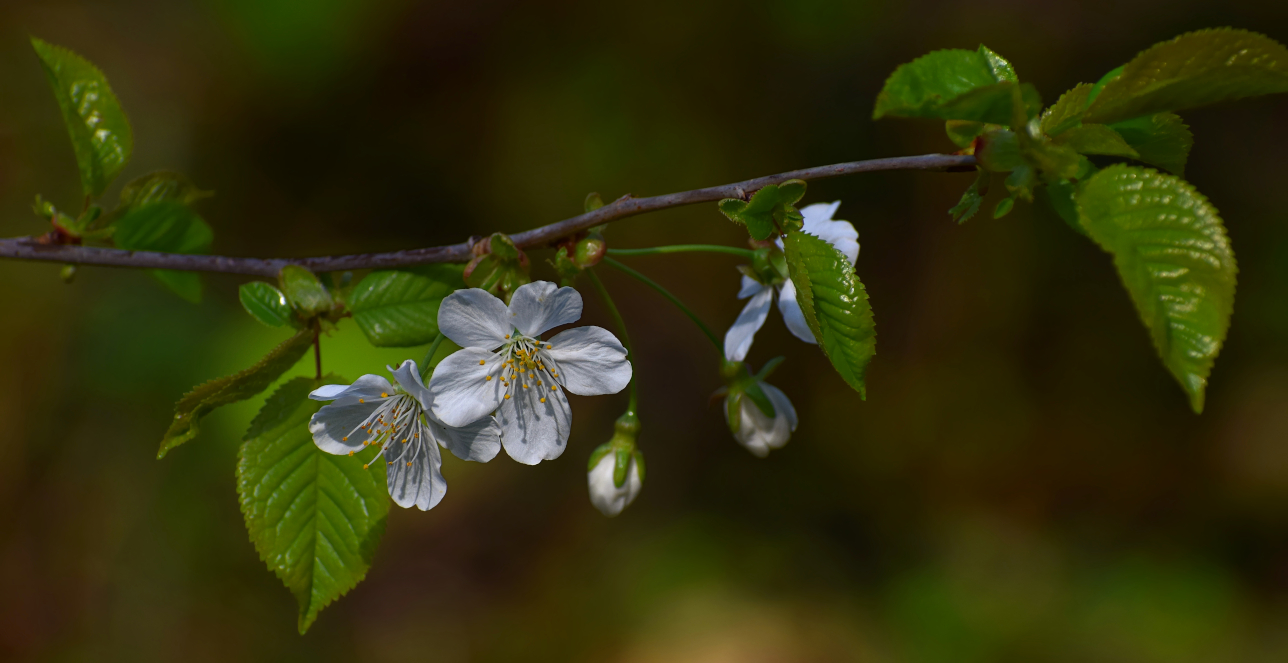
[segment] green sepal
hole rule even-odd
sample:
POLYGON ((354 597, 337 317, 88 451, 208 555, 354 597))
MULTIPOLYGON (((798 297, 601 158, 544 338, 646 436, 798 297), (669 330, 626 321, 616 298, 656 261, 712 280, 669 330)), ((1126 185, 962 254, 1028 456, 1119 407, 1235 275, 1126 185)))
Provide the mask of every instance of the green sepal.
POLYGON ((1067 91, 1050 107, 1045 110, 1041 117, 1041 131, 1047 135, 1054 137, 1080 125, 1086 110, 1093 85, 1082 83, 1067 91))
POLYGON ((1145 50, 1124 66, 1120 74, 1108 80, 1088 108, 1085 121, 1106 124, 1161 112, 1177 111, 1225 101, 1273 93, 1288 92, 1288 49, 1277 42, 1257 33, 1227 28, 1219 28, 1188 33, 1145 50))
POLYGON ((999 219, 1005 216, 1011 212, 1013 208, 1015 199, 1014 197, 1008 197, 999 201, 995 207, 993 214, 993 219, 999 219))
POLYGON ((433 264, 414 268, 372 272, 360 281, 349 296, 348 305, 355 321, 373 347, 409 347, 423 345, 432 341, 439 332, 437 318, 442 300, 453 292, 466 286, 462 276, 463 266, 451 264, 433 264))
MULTIPOLYGON (((614 483, 619 489, 626 483, 630 462, 633 457, 642 461, 642 454, 637 450, 636 439, 640 430, 640 423, 637 415, 631 411, 627 411, 617 419, 614 425, 614 434, 609 441, 597 447, 590 456, 587 471, 591 471, 610 453, 614 454, 614 483)), ((641 482, 643 479, 643 466, 641 461, 638 465, 641 482)))
POLYGON ((1193 145, 1193 135, 1180 116, 1173 113, 1160 113, 1132 119, 1110 125, 1137 153, 1135 159, 1162 168, 1182 178, 1190 151, 1193 145))
POLYGON ((333 304, 331 295, 322 283, 312 272, 305 268, 297 265, 287 265, 280 270, 279 277, 282 292, 286 295, 288 302, 306 318, 330 310, 333 304))
POLYGON ((463 276, 465 284, 470 287, 483 289, 508 302, 516 289, 531 281, 528 258, 525 253, 515 245, 509 237, 502 233, 495 233, 490 236, 475 243, 472 247, 474 258, 464 267, 463 276))
POLYGON ((269 327, 280 327, 289 325, 297 327, 301 324, 294 314, 285 296, 279 289, 268 283, 260 281, 254 281, 242 284, 239 288, 239 299, 245 310, 256 320, 269 327))
POLYGON ((598 192, 591 192, 586 197, 583 204, 584 212, 588 213, 598 209, 604 206, 603 200, 598 192))
POLYGON ((950 215, 960 224, 965 222, 978 212, 984 198, 987 194, 992 174, 984 168, 977 168, 977 177, 971 185, 963 194, 957 205, 949 210, 950 215))
POLYGON ((733 198, 722 199, 717 206, 723 214, 732 221, 744 225, 753 239, 763 241, 776 234, 785 232, 791 228, 800 228, 803 218, 794 206, 806 193, 806 183, 801 180, 790 180, 777 185, 770 184, 755 192, 749 201, 733 198))
POLYGON ((347 382, 333 375, 319 380, 303 377, 286 382, 268 400, 250 427, 238 454, 237 491, 247 530, 259 556, 296 598, 299 608, 297 627, 301 635, 309 629, 321 610, 353 588, 365 577, 386 524, 389 503, 384 462, 367 471, 358 457, 331 455, 316 447, 308 427, 310 418, 325 404, 307 399, 310 392, 323 385, 347 382))
POLYGON ((218 407, 245 400, 259 394, 299 361, 314 340, 314 331, 305 329, 300 331, 276 347, 254 365, 235 374, 211 380, 196 387, 182 397, 175 406, 175 416, 162 440, 157 456, 160 460, 172 449, 196 437, 199 431, 198 425, 201 418, 218 407))
MULTIPOLYGON (((127 209, 122 215, 113 214, 112 239, 119 248, 136 251, 151 251, 190 254, 203 254, 208 252, 213 241, 213 230, 197 213, 181 202, 173 200, 163 200, 127 209)), ((201 281, 198 273, 169 270, 148 270, 150 274, 186 300, 196 302, 201 298, 201 281)))
POLYGON ((746 379, 737 387, 741 392, 752 401, 755 406, 768 418, 773 419, 776 417, 776 410, 772 402, 768 397, 755 379, 746 379))
POLYGON ((614 484, 617 488, 621 488, 626 482, 633 449, 626 449, 618 447, 614 451, 614 472, 613 474, 614 484))
POLYGON ((743 391, 730 389, 727 394, 724 402, 726 410, 726 420, 729 428, 732 434, 737 435, 740 429, 741 423, 741 399, 743 396, 743 391))
POLYGON ((777 356, 767 361, 755 375, 755 379, 762 382, 767 380, 778 367, 785 361, 785 357, 781 356, 777 356))
POLYGON ((1189 184, 1174 176, 1134 166, 1114 165, 1091 177, 1076 194, 1081 222, 1090 237, 1114 257, 1114 263, 1164 363, 1189 396, 1192 410, 1202 412, 1207 378, 1227 333, 1234 300, 1237 266, 1225 229, 1214 207, 1189 184))
POLYGON ((132 130, 123 109, 105 77, 93 64, 69 50, 31 36, 31 41, 52 87, 71 139, 85 195, 89 197, 98 197, 123 169, 132 153, 132 130))
POLYGON ((786 257, 791 278, 797 290, 797 299, 806 320, 820 347, 842 378, 865 399, 866 395, 864 376, 867 364, 875 353, 876 338, 875 325, 865 289, 845 255, 820 238, 797 231, 788 234, 784 239, 786 257))

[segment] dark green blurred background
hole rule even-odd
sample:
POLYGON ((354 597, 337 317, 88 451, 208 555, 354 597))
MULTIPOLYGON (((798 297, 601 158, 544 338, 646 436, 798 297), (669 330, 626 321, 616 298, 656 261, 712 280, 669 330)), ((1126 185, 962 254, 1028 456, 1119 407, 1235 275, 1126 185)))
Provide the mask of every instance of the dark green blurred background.
MULTIPOLYGON (((946 215, 972 174, 882 173, 814 183, 805 202, 843 200, 839 214, 861 232, 858 271, 870 291, 881 341, 862 403, 815 349, 793 340, 773 314, 749 359, 788 355, 775 380, 794 401, 802 421, 789 446, 760 461, 735 444, 707 396, 719 385, 713 352, 685 319, 637 284, 607 273, 636 341, 649 483, 621 518, 605 520, 586 500, 585 458, 609 433, 624 396, 575 400, 574 432, 565 456, 529 469, 502 456, 483 466, 445 459, 450 494, 433 512, 395 510, 368 579, 297 636, 294 602, 247 541, 232 481, 237 445, 258 401, 215 413, 198 439, 158 463, 153 456, 176 399, 192 384, 244 367, 282 338, 241 312, 234 277, 209 277, 205 302, 188 306, 140 273, 87 268, 67 287, 53 264, 0 263, 0 659, 26 661, 1042 661, 1288 661, 1288 96, 1189 112, 1197 140, 1188 177, 1223 213, 1241 265, 1238 301, 1229 340, 1212 376, 1207 413, 1196 417, 1157 359, 1107 256, 1039 207, 956 226, 946 215)), ((1092 81, 1152 43, 1197 28, 1232 25, 1288 42, 1288 3, 1179 0, 1063 2, 547 2, 378 2, 358 0, 143 0, 124 2, 5 0, 0 12, 0 236, 44 232, 28 206, 36 193, 75 207, 79 191, 70 143, 26 34, 71 47, 103 67, 134 123, 136 150, 122 181, 156 168, 178 168, 218 195, 199 208, 216 230, 216 253, 270 257, 387 250, 453 242, 494 230, 516 231, 576 214, 586 193, 650 195, 838 161, 952 150, 937 122, 869 121, 874 95, 894 66, 934 49, 988 44, 1052 100, 1077 82, 1092 81)), ((740 309, 732 257, 633 258, 723 331, 740 309)), ((608 238, 619 248, 675 242, 742 243, 744 234, 708 204, 614 223, 608 238)), ((347 322, 325 345, 326 367, 352 379, 423 350, 372 350, 347 322)), ((603 309, 588 295, 586 323, 608 325, 603 309)), ((535 274, 549 276, 546 251, 534 253, 535 274)))

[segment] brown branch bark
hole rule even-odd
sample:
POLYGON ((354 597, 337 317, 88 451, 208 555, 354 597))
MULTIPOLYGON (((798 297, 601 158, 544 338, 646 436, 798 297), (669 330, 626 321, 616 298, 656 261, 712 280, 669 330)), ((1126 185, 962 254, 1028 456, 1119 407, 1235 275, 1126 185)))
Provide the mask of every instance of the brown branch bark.
MULTIPOLYGON (((275 278, 281 268, 289 264, 300 265, 316 273, 350 270, 390 268, 440 262, 465 262, 471 258, 469 243, 464 243, 392 252, 292 259, 269 259, 164 253, 69 245, 42 244, 33 237, 0 239, 0 258, 55 262, 68 264, 226 273, 275 278)), ((932 154, 850 162, 786 172, 725 185, 644 198, 623 198, 597 210, 514 235, 511 239, 521 248, 541 247, 600 224, 667 208, 745 196, 765 186, 793 179, 812 180, 857 173, 894 170, 959 170, 972 168, 977 162, 973 155, 932 154)))

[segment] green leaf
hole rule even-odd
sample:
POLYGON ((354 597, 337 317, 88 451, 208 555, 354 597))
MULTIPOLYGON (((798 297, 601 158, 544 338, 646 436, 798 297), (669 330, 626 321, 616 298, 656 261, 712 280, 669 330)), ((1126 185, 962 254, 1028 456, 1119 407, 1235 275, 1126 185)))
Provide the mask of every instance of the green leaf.
POLYGON ((1020 82, 1012 64, 990 49, 981 44, 977 51, 984 59, 995 79, 1000 82, 1004 81, 1015 83, 1020 82))
POLYGON ((284 294, 279 290, 270 284, 262 281, 253 281, 241 285, 239 289, 239 299, 245 310, 258 321, 270 327, 279 327, 298 324, 298 320, 291 309, 284 294))
POLYGON ((1115 265, 1163 361, 1187 393, 1194 412, 1202 412, 1209 373, 1226 335, 1232 310, 1237 267, 1222 221, 1211 204, 1187 183, 1177 177, 1142 168, 1116 164, 1100 172, 1086 182, 1076 197, 1083 227, 1097 244, 1113 255, 1115 265))
POLYGON ((1046 134, 1053 137, 1079 125, 1089 103, 1088 99, 1093 85, 1082 83, 1064 93, 1054 104, 1043 112, 1041 119, 1041 130, 1046 134))
POLYGON ((1120 74, 1107 82, 1087 111, 1086 121, 1107 124, 1136 117, 1168 111, 1176 111, 1215 103, 1271 93, 1288 92, 1288 48, 1262 35, 1242 30, 1223 28, 1189 33, 1151 47, 1126 64, 1120 74))
POLYGON ((983 200, 987 193, 992 173, 983 168, 977 168, 977 177, 970 187, 964 192, 958 204, 949 210, 950 215, 960 224, 965 222, 978 212, 983 200))
POLYGON ((1026 165, 1020 150, 1020 144, 1017 134, 1008 130, 990 131, 982 136, 976 155, 980 165, 987 170, 994 172, 1010 172, 1021 166, 1026 165))
POLYGON ((1060 133, 1053 141, 1054 144, 1064 146, 1082 154, 1093 154, 1134 158, 1139 156, 1136 150, 1131 147, 1114 129, 1102 124, 1083 124, 1060 133))
POLYGON ((767 185, 753 194, 749 202, 734 198, 723 199, 719 203, 719 210, 731 220, 746 226, 750 235, 757 240, 766 240, 772 235, 786 231, 790 228, 799 228, 802 220, 801 216, 794 206, 804 195, 806 190, 806 182, 799 180, 790 180, 778 185, 767 185))
POLYGON ((1131 119, 1110 125, 1138 154, 1135 158, 1140 161, 1163 168, 1180 177, 1184 177, 1184 171, 1193 142, 1193 136, 1188 127, 1180 117, 1173 113, 1159 113, 1154 115, 1131 119))
POLYGON ((951 49, 933 52, 898 67, 889 78, 878 96, 873 114, 873 120, 887 116, 933 118, 948 120, 965 120, 1009 124, 1011 117, 1011 89, 1015 84, 1010 66, 998 67, 982 52, 958 49, 951 49))
POLYGON ((72 141, 85 195, 89 197, 98 197, 114 179, 129 160, 133 147, 131 127, 116 97, 103 74, 92 64, 73 52, 32 37, 31 42, 41 61, 56 98, 72 141))
POLYGON ((299 605, 298 630, 303 635, 322 609, 357 585, 365 576, 386 523, 389 505, 384 462, 367 471, 358 458, 326 454, 315 445, 308 427, 310 418, 324 403, 308 400, 307 394, 321 385, 345 382, 331 375, 321 380, 300 377, 290 381, 273 394, 257 416, 240 450, 237 468, 237 492, 249 535, 260 557, 294 595, 299 605))
POLYGON ((945 125, 946 134, 953 143, 960 148, 966 148, 971 146, 975 139, 986 131, 998 129, 1001 127, 981 122, 958 120, 948 120, 945 125))
POLYGON ((1076 199, 1077 185, 1067 180, 1062 180, 1055 182, 1049 183, 1040 189, 1045 195, 1046 200, 1059 217, 1072 229, 1083 236, 1087 236, 1087 232, 1082 226, 1079 217, 1076 199))
POLYGON ((133 179, 123 187, 115 214, 120 215, 134 208, 162 201, 173 201, 188 205, 205 198, 212 196, 213 192, 198 189, 185 175, 170 171, 156 171, 133 179))
MULTIPOLYGON (((115 219, 113 239, 119 248, 130 250, 194 254, 207 253, 213 240, 213 231, 199 215, 184 204, 174 200, 165 200, 131 208, 115 219)), ((182 272, 170 270, 149 270, 150 274, 189 301, 199 301, 201 293, 200 276, 195 272, 182 272)))
POLYGON ((307 316, 327 311, 332 307, 333 301, 328 291, 313 273, 305 268, 295 265, 289 265, 283 267, 279 274, 281 289, 292 306, 307 316))
POLYGON ((263 391, 297 363, 313 342, 314 334, 312 330, 304 329, 276 347, 252 367, 232 375, 214 379, 196 387, 179 400, 175 407, 175 417, 162 439, 157 458, 163 458, 172 449, 194 438, 199 432, 198 424, 201 418, 218 407, 248 399, 263 391))
POLYGON ((797 231, 788 234, 783 240, 791 279, 797 290, 797 299, 808 324, 824 353, 844 380, 865 399, 866 393, 864 377, 867 364, 875 353, 875 325, 865 289, 845 256, 826 241, 812 235, 797 231))
POLYGON ((372 345, 380 347, 407 347, 423 345, 433 340, 438 333, 437 315, 442 299, 456 290, 465 287, 461 265, 435 264, 413 269, 372 272, 357 285, 349 299, 349 306, 355 321, 372 345))

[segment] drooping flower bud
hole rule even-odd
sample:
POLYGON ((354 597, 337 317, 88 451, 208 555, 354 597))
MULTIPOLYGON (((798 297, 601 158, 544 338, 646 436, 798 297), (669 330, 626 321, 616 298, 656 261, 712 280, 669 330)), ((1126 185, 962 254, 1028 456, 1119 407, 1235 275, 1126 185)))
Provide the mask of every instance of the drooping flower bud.
POLYGON ((566 239, 558 245, 558 249, 552 263, 556 270, 561 276, 563 285, 569 285, 583 271, 600 263, 606 253, 607 245, 599 227, 580 233, 566 239))
POLYGON ((608 517, 616 516, 637 497, 642 487, 644 476, 644 459, 635 442, 640 426, 638 418, 634 413, 629 411, 616 420, 614 437, 593 451, 588 466, 588 484, 590 499, 593 505, 608 517))
POLYGON ((491 236, 473 242, 471 249, 474 256, 465 268, 463 275, 466 283, 471 287, 484 289, 508 303, 515 290, 531 281, 529 274, 529 260, 525 253, 515 245, 509 237, 502 233, 495 233, 491 236))
POLYGON ((722 365, 721 373, 727 382, 727 386, 716 392, 715 396, 724 396, 723 408, 728 426, 737 441, 759 458, 767 456, 770 450, 782 447, 789 440, 797 425, 796 413, 790 401, 783 392, 763 381, 783 360, 779 357, 768 362, 758 374, 753 375, 743 362, 727 361, 722 365))

